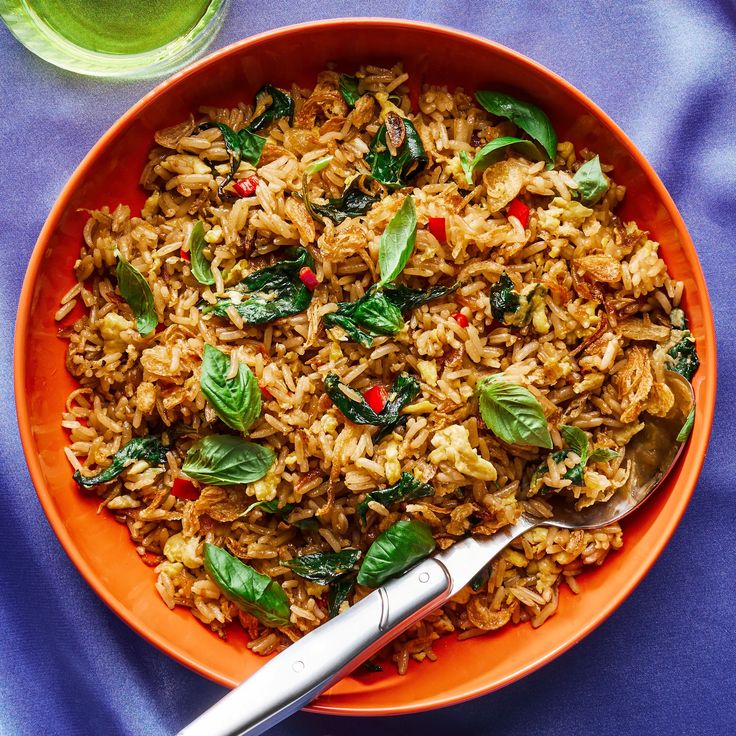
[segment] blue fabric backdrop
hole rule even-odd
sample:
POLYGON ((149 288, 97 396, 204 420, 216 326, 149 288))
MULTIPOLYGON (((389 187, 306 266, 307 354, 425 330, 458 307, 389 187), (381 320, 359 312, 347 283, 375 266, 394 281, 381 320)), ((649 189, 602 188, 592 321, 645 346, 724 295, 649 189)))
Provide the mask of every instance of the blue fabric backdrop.
MULTIPOLYGON (((733 404, 736 394, 734 325, 736 321, 734 234, 736 227, 736 11, 732 2, 708 0, 606 1, 492 2, 376 0, 371 2, 252 0, 233 3, 215 48, 262 30, 305 20, 363 14, 397 16, 451 25, 492 38, 528 55, 565 77, 599 104, 622 126, 656 168, 681 210, 696 243, 714 303, 720 351, 719 402, 709 454, 696 493, 675 536, 647 578, 611 618, 574 649, 522 681, 486 697, 438 712, 388 719, 348 719, 300 714, 274 730, 273 735, 449 733, 600 734, 736 734, 736 642, 733 538, 736 522, 734 501, 733 404)), ((172 661, 137 636, 99 601, 64 555, 39 506, 24 463, 16 427, 11 385, 12 325, 27 260, 47 212, 73 169, 105 129, 154 83, 110 83, 70 75, 33 57, 0 25, 0 116, 2 161, 0 191, 0 318, 3 326, 0 377, 0 537, 3 555, 0 592, 0 730, 4 736, 171 735, 225 691, 172 661)))

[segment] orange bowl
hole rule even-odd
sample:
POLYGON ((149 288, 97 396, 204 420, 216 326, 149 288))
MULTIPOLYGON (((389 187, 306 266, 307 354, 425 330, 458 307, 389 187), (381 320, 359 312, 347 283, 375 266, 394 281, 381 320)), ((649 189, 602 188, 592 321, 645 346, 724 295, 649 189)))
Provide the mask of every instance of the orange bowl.
POLYGON ((124 527, 96 513, 97 502, 79 494, 62 449, 68 441, 59 423, 66 396, 75 385, 65 368, 65 341, 58 338, 54 316, 60 298, 74 283, 72 268, 81 243, 85 214, 78 210, 126 202, 134 209, 145 201, 138 179, 156 130, 176 123, 203 104, 226 106, 248 99, 266 80, 286 88, 294 81, 308 87, 329 61, 350 72, 360 63, 404 63, 414 94, 425 81, 467 89, 500 88, 537 102, 550 116, 560 138, 593 149, 615 167, 615 179, 629 188, 621 216, 635 220, 658 240, 672 276, 685 282, 685 304, 702 363, 694 381, 698 409, 693 433, 680 463, 650 503, 626 522, 624 550, 611 555, 603 567, 580 576, 582 594, 561 593, 558 613, 536 632, 527 623, 461 643, 449 636, 435 646, 440 661, 433 664, 412 663, 406 676, 385 672, 346 678, 312 704, 311 710, 334 714, 381 715, 411 712, 456 703, 498 688, 527 674, 567 649, 601 623, 628 595, 658 557, 684 512, 703 463, 713 416, 716 387, 716 344, 710 303, 695 249, 672 199, 647 161, 618 127, 586 97, 558 76, 515 52, 484 39, 445 28, 400 20, 348 19, 317 22, 276 30, 242 41, 209 56, 160 85, 122 116, 92 149, 70 179, 48 217, 31 258, 21 296, 15 339, 15 386, 19 426, 27 462, 43 508, 66 551, 91 586, 122 619, 160 649, 205 676, 231 687, 256 670, 263 660, 247 650, 244 632, 236 630, 223 642, 182 609, 169 611, 154 589, 154 573, 140 561, 124 527))

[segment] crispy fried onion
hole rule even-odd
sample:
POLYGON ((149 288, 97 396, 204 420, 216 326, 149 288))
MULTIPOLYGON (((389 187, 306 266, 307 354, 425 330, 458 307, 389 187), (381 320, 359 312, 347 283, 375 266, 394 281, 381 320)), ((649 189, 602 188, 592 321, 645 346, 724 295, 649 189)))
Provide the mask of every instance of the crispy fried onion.
POLYGON ((622 404, 621 422, 626 424, 635 421, 641 412, 647 408, 647 402, 654 383, 652 373, 650 353, 645 348, 638 346, 630 348, 625 365, 615 376, 614 380, 618 391, 618 397, 622 404))
POLYGON ((307 245, 315 241, 316 235, 316 230, 314 222, 303 202, 292 196, 287 199, 285 205, 285 213, 287 217, 296 227, 299 233, 300 240, 303 245, 307 245))
POLYGON ((385 124, 386 128, 386 144, 391 156, 396 156, 399 148, 403 145, 406 135, 406 130, 403 118, 393 111, 389 111, 386 116, 385 124))
POLYGON ((522 166, 513 160, 504 160, 490 166, 483 172, 483 181, 486 187, 488 209, 492 213, 497 212, 518 196, 524 183, 524 170, 522 166))
POLYGON ((577 268, 586 274, 592 281, 612 284, 621 280, 621 266, 619 262, 611 256, 603 254, 589 255, 574 259, 573 264, 573 268, 577 268))
POLYGON ((598 328, 593 333, 587 337, 574 349, 568 354, 573 357, 580 353, 584 352, 588 349, 601 338, 608 328, 609 325, 607 316, 605 313, 600 315, 600 319, 598 328))
POLYGON ((623 337, 637 341, 642 341, 651 340, 657 342, 661 342, 665 341, 669 338, 671 330, 669 326, 658 325, 652 324, 647 314, 643 319, 639 318, 629 318, 619 324, 619 331, 623 337))
POLYGON ((295 127, 306 128, 311 128, 315 126, 319 113, 326 119, 340 116, 345 118, 350 110, 337 89, 321 89, 314 92, 303 104, 295 117, 295 127))
POLYGON ((508 608, 497 611, 491 610, 491 597, 488 595, 476 595, 471 597, 467 605, 467 613, 468 619, 473 626, 485 630, 495 630, 500 628, 509 622, 511 616, 511 612, 508 608))
POLYGON ((252 499, 247 496, 242 489, 235 487, 205 486, 194 505, 197 515, 206 514, 216 521, 223 522, 232 522, 239 518, 245 511, 252 499))

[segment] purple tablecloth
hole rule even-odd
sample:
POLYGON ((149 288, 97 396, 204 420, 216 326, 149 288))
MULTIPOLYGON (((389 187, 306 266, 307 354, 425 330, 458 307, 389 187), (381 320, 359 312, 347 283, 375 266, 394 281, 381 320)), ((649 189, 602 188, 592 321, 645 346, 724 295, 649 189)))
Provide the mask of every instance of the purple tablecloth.
MULTIPOLYGON (((331 0, 309 3, 252 0, 233 3, 215 47, 270 28, 306 20, 364 13, 419 19, 454 26, 489 37, 526 54, 562 75, 604 108, 632 138, 659 173, 680 208, 696 243, 714 304, 720 351, 719 401, 712 441, 700 482, 681 525, 658 563, 625 604, 602 626, 572 650, 525 680, 473 702, 436 712, 390 719, 350 719, 300 714, 273 731, 274 735, 450 733, 479 734, 736 734, 736 649, 734 559, 736 527, 734 438, 736 283, 736 11, 732 2, 708 0, 550 2, 403 2, 344 3, 331 0)), ((106 128, 154 83, 111 83, 82 78, 59 70, 30 55, 0 26, 0 95, 2 175, 0 186, 0 313, 3 325, 0 382, 0 537, 3 553, 0 617, 0 733, 4 736, 100 735, 162 736, 173 733, 225 691, 174 662, 126 627, 91 591, 64 554, 40 509, 25 466, 16 427, 11 384, 12 328, 26 262, 48 211, 73 169, 106 128)))

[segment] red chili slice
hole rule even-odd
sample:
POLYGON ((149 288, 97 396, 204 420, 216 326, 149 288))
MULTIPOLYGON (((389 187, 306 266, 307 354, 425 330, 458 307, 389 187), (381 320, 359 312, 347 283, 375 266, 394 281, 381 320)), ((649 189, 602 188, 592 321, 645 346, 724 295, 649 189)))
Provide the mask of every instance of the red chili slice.
POLYGON ((171 493, 173 496, 187 500, 196 500, 200 497, 200 492, 196 487, 193 482, 184 478, 178 477, 173 482, 171 493))
POLYGON ((521 224, 523 228, 526 228, 528 223, 530 211, 529 207, 520 200, 515 198, 510 204, 508 208, 508 215, 509 217, 513 216, 517 218, 521 224))
POLYGON ((234 183, 233 187, 237 194, 242 198, 253 196, 260 182, 257 176, 254 175, 247 178, 239 180, 234 183))
POLYGON ((180 249, 180 258, 185 261, 189 262, 191 261, 191 257, 189 251, 185 251, 182 247, 182 249, 180 249))
POLYGON ((259 384, 259 387, 263 398, 267 400, 271 399, 273 398, 267 387, 264 386, 259 384))
POLYGON ((460 312, 451 313, 451 317, 457 322, 460 327, 464 328, 468 327, 469 323, 468 319, 465 315, 460 312))
POLYGON ((317 288, 320 282, 319 281, 314 273, 311 268, 305 266, 299 270, 299 277, 302 282, 308 289, 312 291, 317 288))
POLYGON ((363 396, 369 406, 374 412, 379 413, 382 411, 388 398, 388 392, 383 385, 376 385, 363 392, 363 396))
POLYGON ((444 244, 447 241, 446 226, 446 219, 443 217, 430 217, 428 221, 428 228, 431 234, 439 241, 444 244))

